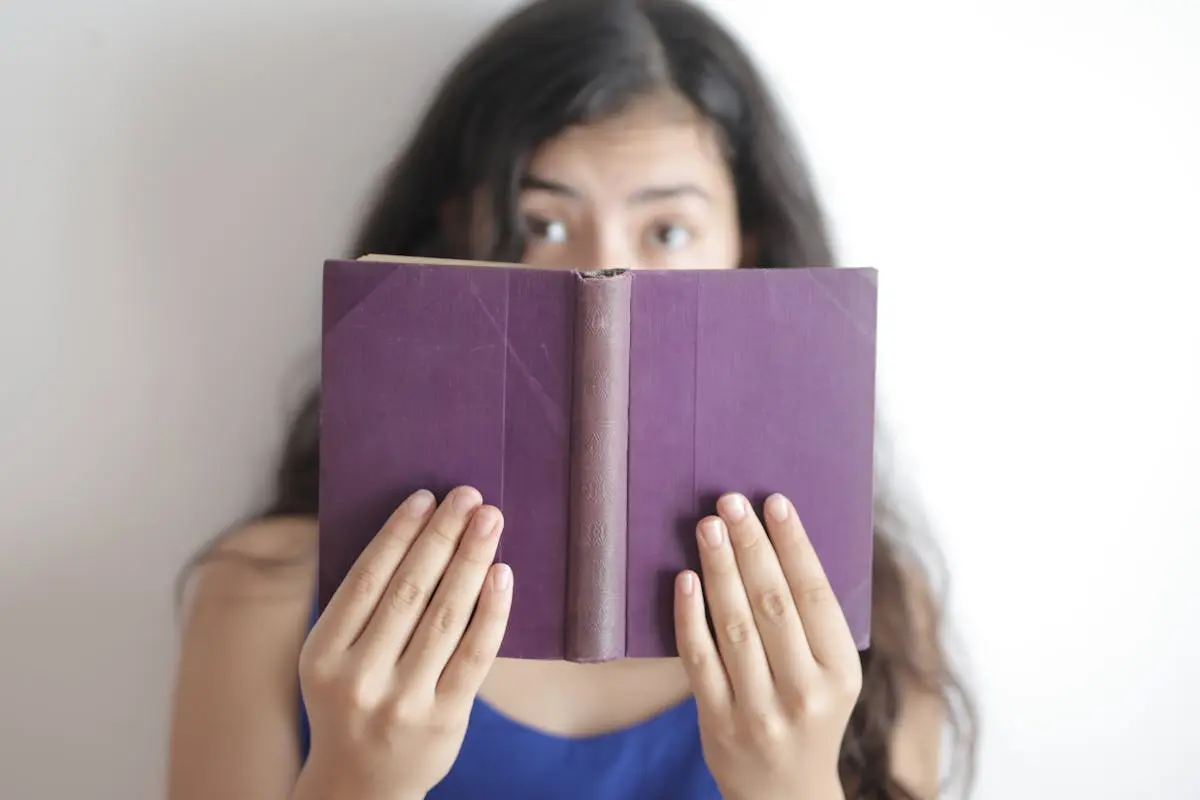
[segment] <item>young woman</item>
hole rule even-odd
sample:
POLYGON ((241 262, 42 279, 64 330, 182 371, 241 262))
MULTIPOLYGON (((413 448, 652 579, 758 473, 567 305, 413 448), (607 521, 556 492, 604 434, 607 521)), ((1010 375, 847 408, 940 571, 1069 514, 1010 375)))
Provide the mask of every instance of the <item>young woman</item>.
MULTIPOLYGON (((943 727, 949 722, 970 761, 973 717, 939 643, 938 612, 926 573, 899 545, 903 527, 881 499, 877 516, 872 648, 859 656, 792 504, 779 496, 755 510, 731 486, 711 516, 696 522, 703 572, 679 576, 675 601, 679 658, 588 665, 496 659, 513 591, 520 591, 521 576, 491 562, 504 520, 475 490, 463 486, 442 500, 421 491, 401 504, 314 625, 318 400, 314 394, 296 421, 283 456, 276 500, 259 519, 218 539, 196 561, 176 694, 170 772, 172 799, 339 800, 430 798, 932 798, 941 779, 943 727), (703 621, 706 608, 714 618, 715 640, 703 621)), ((391 168, 353 251, 500 260, 563 270, 623 266, 648 269, 828 266, 835 262, 812 184, 757 73, 738 44, 709 17, 683 0, 542 0, 515 13, 480 40, 449 75, 409 145, 391 168)))

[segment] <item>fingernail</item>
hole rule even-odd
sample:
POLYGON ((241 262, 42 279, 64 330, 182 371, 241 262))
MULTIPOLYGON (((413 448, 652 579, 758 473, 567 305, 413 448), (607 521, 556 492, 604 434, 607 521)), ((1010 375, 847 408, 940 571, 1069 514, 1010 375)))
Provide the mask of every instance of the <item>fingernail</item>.
POLYGON ((695 581, 694 576, 691 572, 683 572, 680 577, 680 588, 683 594, 690 597, 693 594, 695 581))
POLYGON ((424 516, 434 504, 435 498, 429 491, 422 489, 412 494, 404 504, 404 513, 408 516, 414 518, 424 516))
POLYGON ((780 494, 772 494, 767 500, 765 504, 765 511, 775 522, 783 522, 787 520, 789 516, 789 504, 786 498, 780 494))
POLYGON ((741 495, 732 494, 722 497, 719 503, 719 510, 722 515, 733 522, 738 522, 746 515, 746 502, 741 495))
POLYGON ((482 502, 482 498, 478 491, 469 487, 461 487, 455 490, 452 500, 452 507, 455 512, 461 515, 465 515, 482 502))
POLYGON ((723 541, 724 533, 724 525, 720 520, 714 519, 708 519, 700 527, 701 537, 706 545, 713 548, 719 547, 723 541))
POLYGON ((482 538, 486 538, 497 532, 501 521, 501 517, 497 510, 490 508, 482 508, 477 511, 472 519, 470 531, 473 535, 482 538))
POLYGON ((507 590, 511 584, 512 575, 511 570, 507 564, 499 564, 495 570, 493 578, 495 589, 502 592, 507 590))

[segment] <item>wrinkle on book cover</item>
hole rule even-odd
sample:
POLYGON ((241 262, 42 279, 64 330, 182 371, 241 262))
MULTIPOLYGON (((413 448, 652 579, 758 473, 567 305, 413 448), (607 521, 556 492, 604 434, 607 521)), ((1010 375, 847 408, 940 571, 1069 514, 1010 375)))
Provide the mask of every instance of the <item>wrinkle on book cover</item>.
POLYGON ((756 504, 775 491, 794 500, 860 648, 869 645, 873 511, 876 271, 833 268, 585 273, 408 260, 327 262, 324 270, 319 593, 322 608, 353 562, 402 498, 422 486, 441 493, 458 484, 471 484, 506 514, 499 557, 514 568, 513 607, 502 656, 583 661, 675 655, 672 608, 674 576, 682 569, 700 567, 693 529, 723 491, 745 491, 756 504))

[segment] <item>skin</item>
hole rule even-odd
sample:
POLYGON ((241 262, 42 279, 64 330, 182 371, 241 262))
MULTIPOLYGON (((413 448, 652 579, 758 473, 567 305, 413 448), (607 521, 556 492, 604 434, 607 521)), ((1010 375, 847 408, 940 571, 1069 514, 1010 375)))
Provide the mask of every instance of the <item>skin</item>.
MULTIPOLYGON (((862 682, 858 658, 846 624, 795 510, 786 498, 770 498, 761 517, 735 492, 721 498, 716 513, 696 525, 703 575, 680 574, 676 587, 676 631, 681 658, 578 664, 497 659, 513 589, 522 579, 492 561, 503 526, 502 516, 470 487, 460 487, 435 508, 422 492, 401 506, 359 560, 310 635, 307 625, 315 590, 316 525, 308 519, 262 522, 230 536, 196 576, 181 653, 172 730, 169 795, 173 799, 419 798, 449 770, 460 747, 472 699, 477 694, 519 723, 564 736, 591 735, 635 724, 695 694, 705 758, 725 798, 842 798, 836 767, 839 745, 862 682), (297 736, 297 663, 314 735, 311 754, 302 771, 297 736), (222 552, 289 561, 266 571, 222 552), (703 621, 706 607, 715 619, 715 641, 703 621)), ((753 244, 739 232, 734 185, 711 130, 678 101, 667 96, 636 104, 615 119, 568 131, 539 148, 532 161, 520 205, 534 235, 523 260, 533 266, 574 269, 626 266, 642 269, 732 268, 752 261, 753 244)), ((936 797, 942 710, 936 699, 909 692, 894 737, 893 772, 920 797, 936 797)))

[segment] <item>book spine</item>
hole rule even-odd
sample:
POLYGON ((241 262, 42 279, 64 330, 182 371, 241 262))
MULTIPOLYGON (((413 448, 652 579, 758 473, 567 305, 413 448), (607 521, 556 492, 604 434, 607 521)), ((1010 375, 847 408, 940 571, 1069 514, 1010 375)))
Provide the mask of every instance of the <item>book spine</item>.
POLYGON ((567 573, 567 619, 565 657, 572 662, 596 662, 624 657, 626 649, 627 456, 628 436, 631 275, 627 271, 597 275, 580 274, 577 285, 571 439, 570 522, 567 573))

